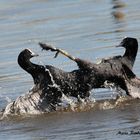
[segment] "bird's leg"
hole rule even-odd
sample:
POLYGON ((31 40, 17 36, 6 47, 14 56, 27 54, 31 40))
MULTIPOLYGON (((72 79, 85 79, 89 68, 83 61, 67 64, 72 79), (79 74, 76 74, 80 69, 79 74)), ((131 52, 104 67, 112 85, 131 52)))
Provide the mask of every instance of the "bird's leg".
POLYGON ((55 59, 58 55, 60 53, 72 60, 76 62, 76 58, 72 56, 68 53, 65 51, 61 49, 59 49, 55 47, 54 47, 51 45, 43 43, 39 43, 39 44, 43 51, 44 50, 48 51, 48 50, 56 52, 55 57, 54 55, 55 59))

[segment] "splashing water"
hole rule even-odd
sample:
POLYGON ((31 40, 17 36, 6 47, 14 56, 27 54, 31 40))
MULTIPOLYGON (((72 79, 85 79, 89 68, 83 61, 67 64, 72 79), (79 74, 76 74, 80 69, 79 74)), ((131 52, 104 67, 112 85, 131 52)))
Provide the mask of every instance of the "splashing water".
MULTIPOLYGON (((133 100, 135 99, 129 97, 125 97, 119 96, 115 99, 109 99, 99 100, 97 101, 93 98, 92 97, 88 99, 81 102, 77 101, 79 100, 73 97, 69 97, 63 94, 62 98, 61 99, 61 103, 60 103, 56 106, 56 110, 53 110, 49 109, 49 106, 46 106, 45 111, 37 107, 39 100, 39 94, 36 93, 36 95, 30 95, 31 96, 35 96, 31 98, 35 100, 28 100, 24 97, 25 98, 21 97, 21 96, 14 101, 16 102, 12 102, 8 104, 5 110, 2 115, 2 119, 15 115, 20 115, 25 117, 26 116, 32 115, 36 115, 53 112, 55 111, 60 112, 80 112, 92 110, 105 110, 110 109, 123 107, 131 104, 131 100, 133 104, 133 100), (12 114, 11 109, 12 105, 17 102, 20 102, 20 104, 17 103, 18 107, 20 107, 20 114, 12 114), (28 105, 28 111, 25 109, 28 105), (21 103, 22 100, 24 103, 25 104, 21 103), (24 99, 26 100, 24 102, 23 98, 24 99), (30 101, 30 106, 29 104, 30 101)), ((30 96, 28 94, 27 93, 26 97, 30 96)))
POLYGON ((60 106, 64 108, 64 109, 69 108, 74 111, 74 107, 75 108, 77 103, 77 99, 74 97, 69 97, 64 94, 62 94, 62 96, 60 106))
POLYGON ((125 82, 127 83, 128 90, 130 95, 134 98, 139 98, 140 100, 140 87, 136 86, 135 86, 129 82, 125 82))
MULTIPOLYGON (((96 110, 102 110, 111 109, 120 106, 129 99, 125 97, 121 96, 117 96, 116 98, 106 99, 96 101, 96 99, 92 96, 91 96, 87 99, 81 99, 80 96, 77 98, 69 96, 66 96, 62 91, 62 96, 59 103, 54 106, 54 105, 50 103, 51 104, 46 103, 48 102, 46 98, 45 97, 41 98, 42 91, 40 90, 39 90, 35 92, 33 90, 34 86, 28 93, 24 95, 19 97, 14 101, 9 103, 6 107, 3 113, 3 117, 4 117, 10 114, 18 114, 22 115, 37 114, 48 113, 54 111, 71 111, 73 112, 86 111, 91 109, 96 110)), ((49 75, 51 80, 51 84, 48 84, 48 86, 57 88, 57 89, 61 91, 60 87, 56 84, 49 70, 44 66, 46 73, 47 71, 49 75)), ((104 86, 104 87, 108 88, 112 91, 113 91, 113 94, 117 92, 114 92, 117 89, 115 84, 105 81, 104 86)), ((7 99, 8 102, 11 100, 7 99)))
POLYGON ((103 86, 106 88, 108 88, 113 92, 111 93, 116 94, 116 90, 117 92, 117 96, 121 96, 119 97, 126 95, 124 90, 123 90, 119 87, 116 85, 115 84, 115 83, 110 82, 106 80, 107 81, 105 81, 103 86))
MULTIPOLYGON (((38 85, 35 85, 28 93, 22 96, 20 96, 14 101, 9 103, 6 107, 3 114, 5 115, 3 116, 11 114, 38 114, 46 112, 52 112, 50 111, 55 110, 55 105, 53 103, 49 102, 48 98, 46 98, 46 95, 47 93, 44 94, 44 89, 40 89, 36 87, 38 87, 38 85)), ((51 79, 51 83, 49 84, 48 85, 49 88, 53 88, 53 87, 59 90, 60 90, 59 86, 55 83, 51 74, 49 70, 45 68, 45 71, 48 72, 49 75, 51 79)), ((52 95, 55 93, 51 93, 52 95)))

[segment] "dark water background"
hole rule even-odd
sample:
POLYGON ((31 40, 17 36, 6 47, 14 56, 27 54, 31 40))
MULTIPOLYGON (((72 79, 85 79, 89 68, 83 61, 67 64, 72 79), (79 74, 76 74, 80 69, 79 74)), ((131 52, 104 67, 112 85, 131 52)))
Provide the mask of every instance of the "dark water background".
MULTIPOLYGON (((37 58, 33 59, 33 62, 40 64, 51 64, 67 71, 70 71, 77 68, 76 64, 64 57, 60 55, 57 59, 53 59, 53 53, 42 52, 38 45, 38 42, 49 42, 54 45, 67 51, 75 56, 95 62, 102 58, 117 55, 123 54, 124 50, 121 48, 115 48, 115 45, 119 44, 123 37, 128 36, 137 38, 140 43, 140 0, 131 1, 133 0, 61 0, 21 0, 23 1, 15 0, 0 0, 0 109, 4 108, 9 100, 13 100, 17 97, 26 93, 33 85, 32 77, 20 68, 17 63, 17 57, 20 51, 25 48, 29 48, 41 55, 37 58)), ((13 139, 26 140, 44 140, 48 139, 53 140, 72 140, 99 139, 103 140, 114 139, 120 139, 127 140, 131 139, 136 140, 140 137, 140 100, 132 100, 121 103, 118 107, 107 105, 100 107, 89 109, 91 110, 60 112, 52 113, 44 115, 23 118, 19 117, 14 117, 11 119, 4 120, 0 122, 0 139, 13 140, 13 139), (139 133, 137 134, 132 134, 132 132, 139 133)), ((98 89, 94 91, 94 97, 99 99, 103 98, 103 99, 112 97, 113 93, 111 91, 98 89)), ((138 53, 133 71, 140 77, 140 54, 138 53)), ((98 105, 102 105, 100 102, 98 105)))

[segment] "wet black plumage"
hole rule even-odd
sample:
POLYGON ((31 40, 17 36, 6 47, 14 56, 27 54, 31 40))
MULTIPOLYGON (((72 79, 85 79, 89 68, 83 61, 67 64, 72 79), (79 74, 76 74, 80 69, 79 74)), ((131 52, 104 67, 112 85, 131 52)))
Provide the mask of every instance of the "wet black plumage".
POLYGON ((34 92, 34 93, 39 91, 40 93, 41 91, 41 97, 43 100, 44 96, 47 100, 48 104, 56 104, 61 96, 62 96, 62 92, 61 91, 54 82, 51 76, 50 71, 45 68, 44 66, 35 64, 30 61, 31 58, 37 56, 39 56, 33 52, 29 49, 25 49, 19 54, 18 59, 18 63, 21 67, 22 68, 30 74, 32 75, 34 82, 35 85, 34 86, 30 92, 34 92))
MULTIPOLYGON (((40 88, 45 87, 47 87, 48 84, 52 84, 52 78, 54 82, 57 85, 63 94, 68 95, 76 97, 80 96, 82 98, 88 97, 90 93, 89 92, 94 88, 98 88, 103 87, 104 83, 106 80, 110 82, 112 82, 119 86, 123 89, 128 93, 128 92, 127 88, 123 79, 122 67, 122 63, 123 64, 127 65, 130 69, 132 69, 137 53, 138 47, 138 43, 136 39, 134 38, 128 38, 128 37, 124 39, 123 40, 119 46, 123 46, 126 50, 123 56, 116 56, 108 59, 104 59, 100 62, 102 63, 97 64, 84 60, 77 58, 76 57, 74 61, 78 64, 79 69, 70 72, 66 72, 62 70, 55 67, 49 65, 43 66, 34 64, 31 62, 29 57, 20 58, 22 53, 25 53, 25 49, 24 51, 20 53, 18 60, 19 65, 25 70, 32 75, 35 85, 39 84, 40 88), (21 58, 24 62, 21 63, 21 58), (51 78, 50 76, 51 73, 51 78)), ((58 92, 54 93, 54 96, 58 94, 56 93, 58 92)))
MULTIPOLYGON (((71 56, 66 52, 62 50, 51 47, 47 47, 48 50, 57 51, 56 57, 60 52, 72 60, 76 62, 78 66, 78 69, 70 72, 66 72, 55 67, 48 65, 44 66, 35 64, 30 61, 31 57, 38 56, 29 49, 26 49, 21 52, 18 57, 18 64, 27 72, 32 75, 34 82, 34 87, 26 94, 17 98, 16 100, 8 104, 4 110, 3 115, 12 114, 27 114, 25 113, 34 114, 48 112, 55 110, 61 101, 61 98, 63 94, 70 96, 85 98, 89 96, 91 89, 103 87, 105 81, 114 82, 118 86, 125 90, 127 94, 131 95, 133 97, 140 98, 139 91, 140 80, 133 74, 132 70, 135 60, 137 54, 138 46, 137 40, 133 38, 125 38, 119 46, 126 48, 126 50, 123 56, 116 56, 112 58, 108 59, 103 59, 101 63, 97 64, 93 63, 71 56), (131 94, 133 89, 137 90, 136 94, 131 94)), ((45 47, 44 44, 39 44, 43 47, 45 47)))

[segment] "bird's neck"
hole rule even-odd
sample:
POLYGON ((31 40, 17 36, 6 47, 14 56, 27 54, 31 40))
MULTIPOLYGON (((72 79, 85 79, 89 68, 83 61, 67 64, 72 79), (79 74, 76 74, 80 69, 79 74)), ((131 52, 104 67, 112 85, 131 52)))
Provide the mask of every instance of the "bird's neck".
POLYGON ((26 71, 31 74, 35 68, 37 66, 31 62, 30 59, 20 58, 19 56, 18 61, 18 63, 20 66, 22 68, 26 71))
POLYGON ((123 56, 125 58, 130 61, 132 66, 133 66, 135 61, 138 49, 138 47, 136 46, 134 47, 131 49, 132 48, 126 49, 126 50, 123 56))
POLYGON ((40 84, 38 85, 40 86, 44 85, 42 84, 44 80, 45 77, 43 76, 45 69, 45 67, 43 66, 37 65, 31 62, 30 59, 26 59, 22 57, 19 57, 18 59, 18 63, 20 66, 22 68, 30 74, 31 74, 34 81, 34 84, 36 85, 40 84))

